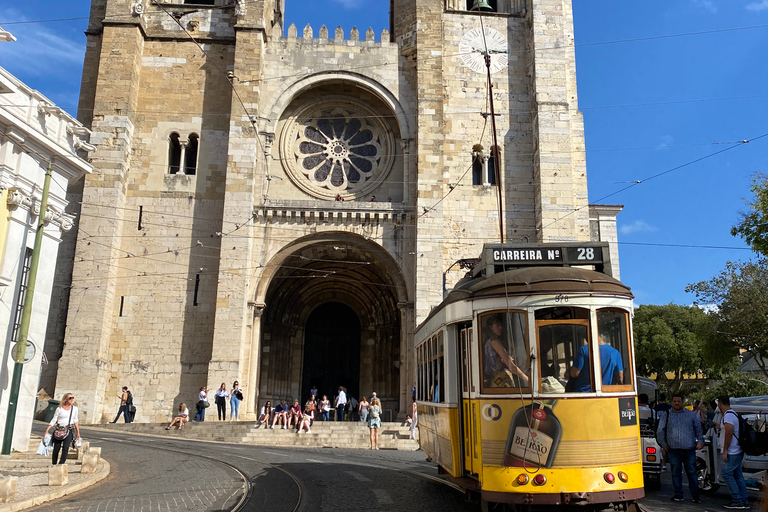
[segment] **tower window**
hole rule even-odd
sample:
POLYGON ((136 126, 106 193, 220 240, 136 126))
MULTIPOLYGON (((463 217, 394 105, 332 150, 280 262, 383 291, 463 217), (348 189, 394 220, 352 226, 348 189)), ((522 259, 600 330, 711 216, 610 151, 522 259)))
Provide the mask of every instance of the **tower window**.
POLYGON ((182 148, 179 133, 174 132, 169 135, 169 174, 177 174, 180 168, 182 148))
POLYGON ((467 11, 474 11, 498 12, 498 0, 467 0, 467 11))
POLYGON ((484 168, 483 159, 482 155, 479 155, 474 158, 472 165, 472 185, 482 185, 484 181, 483 178, 483 172, 484 168))
POLYGON ((212 6, 215 5, 215 0, 184 0, 183 4, 194 5, 208 5, 212 6))
POLYGON ((491 148, 491 152, 488 158, 487 173, 487 183, 492 185, 496 185, 496 167, 495 148, 491 148))
POLYGON ((172 132, 169 137, 168 173, 173 175, 177 174, 188 175, 195 175, 197 170, 199 147, 199 136, 194 133, 190 134, 186 141, 182 140, 178 132, 172 132))
POLYGON ((496 185, 496 160, 493 148, 490 153, 483 152, 481 145, 477 145, 472 153, 473 158, 472 167, 472 185, 482 185, 487 186, 496 185))
POLYGON ((185 160, 184 173, 187 175, 195 175, 197 165, 199 138, 197 134, 190 134, 185 149, 185 160))

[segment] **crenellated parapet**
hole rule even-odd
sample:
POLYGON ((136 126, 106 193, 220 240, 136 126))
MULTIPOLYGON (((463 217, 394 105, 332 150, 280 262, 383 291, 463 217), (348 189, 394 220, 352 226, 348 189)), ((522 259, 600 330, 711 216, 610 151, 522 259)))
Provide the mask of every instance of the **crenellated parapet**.
POLYGON ((353 27, 349 34, 349 38, 345 40, 345 30, 339 25, 335 30, 332 37, 330 37, 328 28, 324 25, 319 29, 317 37, 314 36, 315 32, 310 24, 307 24, 302 31, 302 37, 298 37, 298 30, 295 24, 291 24, 287 31, 287 36, 279 39, 286 41, 308 44, 339 44, 343 43, 346 46, 354 45, 367 46, 387 46, 395 44, 390 41, 390 33, 386 28, 381 32, 378 42, 376 39, 376 34, 370 26, 365 33, 361 35, 357 27, 353 27))

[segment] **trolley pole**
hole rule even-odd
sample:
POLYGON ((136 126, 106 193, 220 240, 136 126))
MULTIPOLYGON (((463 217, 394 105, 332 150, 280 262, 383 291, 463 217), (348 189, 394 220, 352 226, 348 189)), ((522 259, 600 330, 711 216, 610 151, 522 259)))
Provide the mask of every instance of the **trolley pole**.
POLYGON ((24 361, 33 301, 38 267, 43 238, 43 234, 52 170, 52 160, 50 160, 46 171, 38 219, 38 223, 33 251, 31 259, 26 293, 14 356, 14 366, 2 446, 1 455, 7 455, 11 453, 13 434, 24 361))

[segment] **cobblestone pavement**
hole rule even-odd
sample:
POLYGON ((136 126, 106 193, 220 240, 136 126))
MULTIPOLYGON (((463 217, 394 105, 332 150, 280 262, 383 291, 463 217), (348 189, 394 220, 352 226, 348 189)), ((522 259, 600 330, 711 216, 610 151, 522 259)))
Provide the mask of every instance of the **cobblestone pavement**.
MULTIPOLYGON (((247 489, 243 482, 243 474, 251 482, 251 492, 241 511, 293 512, 300 502, 299 510, 325 512, 429 510, 479 512, 479 505, 465 501, 464 493, 440 481, 434 464, 426 462, 424 452, 370 451, 331 449, 297 449, 206 443, 200 441, 136 436, 119 433, 82 430, 93 446, 102 446, 104 455, 112 465, 112 476, 101 485, 36 509, 45 512, 116 511, 229 511, 239 503, 247 489), (234 465, 237 471, 223 463, 234 465)), ((669 472, 664 472, 660 491, 650 491, 640 506, 648 512, 722 511, 729 498, 724 488, 711 496, 702 496, 702 504, 670 502, 672 492, 669 472)), ((753 503, 757 503, 757 494, 750 493, 753 503)))

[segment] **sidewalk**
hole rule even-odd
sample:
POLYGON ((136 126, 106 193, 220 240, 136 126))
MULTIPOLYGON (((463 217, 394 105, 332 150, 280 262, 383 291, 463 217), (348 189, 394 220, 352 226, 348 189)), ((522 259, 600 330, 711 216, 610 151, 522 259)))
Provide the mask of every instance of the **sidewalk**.
POLYGON ((67 462, 69 483, 63 487, 48 487, 48 471, 50 467, 50 457, 35 454, 41 440, 40 436, 33 435, 30 441, 30 449, 24 453, 13 453, 10 458, 0 459, 0 474, 4 477, 14 477, 18 479, 15 498, 12 502, 0 504, 0 512, 14 512, 35 507, 45 502, 56 499, 81 490, 96 484, 105 478, 110 474, 110 465, 106 460, 101 459, 96 472, 92 474, 80 474, 81 466, 75 451, 71 451, 67 462))

